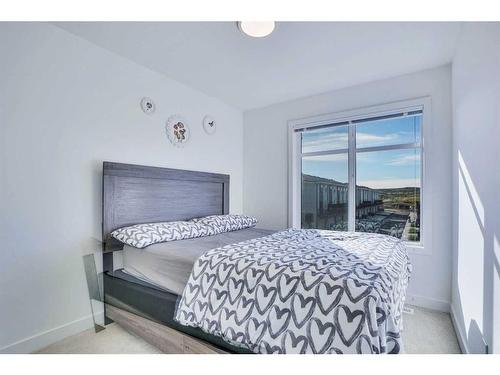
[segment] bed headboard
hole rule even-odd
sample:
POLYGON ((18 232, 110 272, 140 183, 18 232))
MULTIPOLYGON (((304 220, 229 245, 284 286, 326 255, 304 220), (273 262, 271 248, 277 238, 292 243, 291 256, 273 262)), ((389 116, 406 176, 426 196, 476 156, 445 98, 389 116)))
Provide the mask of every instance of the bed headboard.
POLYGON ((108 162, 103 162, 102 224, 104 251, 121 250, 122 244, 110 237, 110 233, 117 228, 142 223, 182 220, 203 216, 229 213, 229 175, 165 168, 154 167, 108 162))

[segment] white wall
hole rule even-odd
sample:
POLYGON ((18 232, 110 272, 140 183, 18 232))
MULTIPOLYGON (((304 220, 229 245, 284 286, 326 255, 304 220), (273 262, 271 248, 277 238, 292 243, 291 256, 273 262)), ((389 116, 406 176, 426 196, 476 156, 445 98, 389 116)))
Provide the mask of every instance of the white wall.
POLYGON ((1 23, 0 28, 0 122, 1 126, 0 205, 0 351, 30 351, 68 334, 89 326, 89 303, 82 263, 82 255, 96 249, 101 236, 101 168, 103 160, 225 173, 231 174, 231 212, 241 212, 242 205, 242 113, 219 101, 122 58, 49 24, 13 24, 1 23), (191 140, 182 150, 172 147, 165 136, 164 125, 166 119, 173 113, 183 114, 191 126, 191 140), (217 133, 213 136, 204 135, 201 118, 208 112, 218 120, 217 133), (140 111, 139 102, 142 96, 149 96, 157 102, 157 113, 149 117, 140 111))
POLYGON ((463 26, 452 68, 453 122, 453 254, 454 272, 453 277, 452 310, 454 319, 467 350, 471 352, 485 352, 484 342, 488 345, 490 352, 500 353, 500 159, 499 152, 500 130, 500 24, 488 24, 468 23, 463 26))
POLYGON ((335 91, 250 111, 244 113, 244 213, 258 217, 262 226, 271 229, 279 229, 286 228, 288 224, 288 152, 287 121, 300 118, 426 96, 430 96, 432 101, 431 128, 425 141, 425 161, 428 167, 425 173, 426 179, 431 182, 432 194, 425 203, 424 222, 427 214, 432 222, 432 232, 425 249, 430 255, 411 253, 411 260, 414 266, 414 271, 409 288, 410 302, 437 309, 448 310, 451 296, 451 163, 451 78, 450 65, 439 68, 335 91))

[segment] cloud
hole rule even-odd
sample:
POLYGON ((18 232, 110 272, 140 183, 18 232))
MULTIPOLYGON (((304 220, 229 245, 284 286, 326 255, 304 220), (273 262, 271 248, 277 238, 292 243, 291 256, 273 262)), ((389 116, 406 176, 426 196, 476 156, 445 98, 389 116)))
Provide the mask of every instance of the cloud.
MULTIPOLYGON (((307 134, 307 139, 303 141, 303 148, 305 152, 310 152, 330 150, 346 149, 348 146, 348 137, 347 133, 334 133, 326 134, 322 133, 316 134, 307 134)), ((358 143, 367 146, 390 144, 396 143, 393 141, 398 138, 397 134, 378 135, 367 133, 357 133, 356 138, 358 143)))
POLYGON ((348 135, 341 133, 333 133, 331 134, 327 134, 307 135, 307 139, 303 141, 303 148, 305 152, 311 152, 329 150, 342 149, 348 147, 348 135))
POLYGON ((389 165, 395 166, 412 165, 420 161, 420 154, 418 153, 413 153, 415 154, 404 155, 394 159, 387 163, 389 165))
POLYGON ((346 164, 347 167, 348 154, 347 153, 343 153, 341 154, 321 155, 304 157, 303 161, 308 162, 314 162, 312 163, 319 162, 342 162, 346 164))
POLYGON ((382 143, 383 144, 393 140, 397 138, 397 134, 378 135, 366 133, 357 133, 356 138, 357 142, 360 143, 370 143, 370 147, 371 146, 376 143, 378 144, 382 143))
POLYGON ((372 180, 358 180, 357 185, 365 186, 376 189, 394 188, 409 187, 420 187, 420 179, 407 179, 387 178, 384 179, 372 180))

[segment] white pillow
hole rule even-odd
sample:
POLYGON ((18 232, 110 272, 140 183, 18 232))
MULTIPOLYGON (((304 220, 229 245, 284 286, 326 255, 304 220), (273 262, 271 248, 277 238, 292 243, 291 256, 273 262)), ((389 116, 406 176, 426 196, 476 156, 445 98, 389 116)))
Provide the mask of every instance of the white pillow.
POLYGON ((134 225, 117 229, 110 235, 123 243, 141 249, 156 243, 173 241, 214 235, 225 232, 233 231, 255 226, 257 222, 255 218, 243 215, 214 215, 205 217, 193 219, 188 221, 181 221, 150 223, 134 225))
POLYGON ((217 234, 207 226, 190 221, 176 221, 174 222, 167 222, 140 224, 134 225, 128 227, 120 228, 112 232, 111 236, 124 243, 137 248, 144 248, 155 243, 166 242, 212 235, 217 234))
POLYGON ((215 215, 199 218, 192 219, 191 221, 196 223, 205 225, 212 230, 218 233, 240 230, 246 228, 253 227, 258 223, 256 218, 244 215, 237 215, 233 214, 231 215, 215 215))

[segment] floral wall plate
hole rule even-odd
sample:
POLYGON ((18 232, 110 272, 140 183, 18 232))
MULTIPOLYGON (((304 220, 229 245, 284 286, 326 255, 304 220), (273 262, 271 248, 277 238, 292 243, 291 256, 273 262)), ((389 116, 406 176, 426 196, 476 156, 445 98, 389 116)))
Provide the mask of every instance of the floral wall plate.
POLYGON ((149 114, 153 114, 155 111, 156 106, 152 99, 151 99, 147 97, 142 98, 140 105, 144 113, 149 114))
POLYGON ((167 121, 166 126, 166 130, 167 136, 172 144, 177 147, 181 147, 189 140, 190 132, 189 128, 184 118, 178 115, 172 115, 167 121))
POLYGON ((206 115, 203 120, 203 127, 206 133, 210 135, 215 133, 216 129, 216 124, 217 126, 215 119, 209 115, 206 115))

